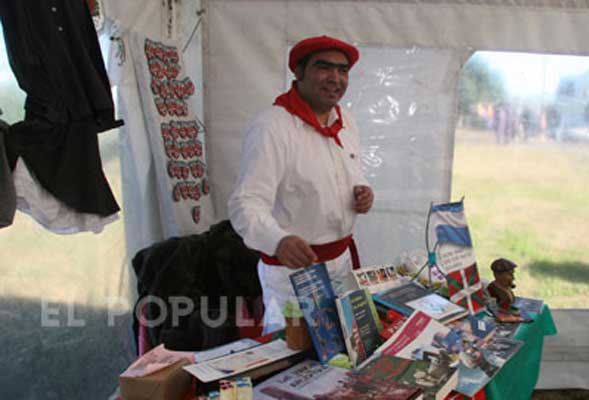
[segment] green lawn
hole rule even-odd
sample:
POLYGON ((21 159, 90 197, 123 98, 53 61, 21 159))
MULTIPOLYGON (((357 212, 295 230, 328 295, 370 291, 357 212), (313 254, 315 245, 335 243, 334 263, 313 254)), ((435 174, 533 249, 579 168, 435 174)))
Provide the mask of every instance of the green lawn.
POLYGON ((482 275, 491 280, 492 276, 489 266, 492 260, 498 257, 505 257, 517 263, 521 267, 516 271, 517 295, 542 298, 554 308, 587 308, 589 298, 589 144, 573 143, 560 143, 537 137, 526 143, 516 142, 509 145, 496 145, 492 132, 459 130, 456 136, 452 198, 457 199, 465 195, 465 208, 474 243, 476 255, 482 275))
MULTIPOLYGON (((0 299, 21 299, 39 302, 43 300, 62 303, 73 303, 98 309, 104 309, 117 299, 126 299, 129 276, 125 243, 123 217, 122 212, 119 220, 106 226, 102 233, 96 234, 88 232, 71 235, 58 235, 47 230, 29 216, 21 212, 17 212, 12 226, 0 230, 0 251, 3 256, 0 260, 0 299)), ((100 136, 104 170, 118 203, 122 208, 122 187, 117 144, 118 136, 115 130, 100 136)))

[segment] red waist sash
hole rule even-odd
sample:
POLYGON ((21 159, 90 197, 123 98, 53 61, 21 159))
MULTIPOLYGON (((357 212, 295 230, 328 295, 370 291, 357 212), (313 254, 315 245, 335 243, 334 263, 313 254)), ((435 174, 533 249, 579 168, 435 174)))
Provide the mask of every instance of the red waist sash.
MULTIPOLYGON (((355 242, 351 234, 341 239, 328 243, 310 246, 317 256, 318 258, 318 263, 333 260, 343 254, 345 250, 349 248, 352 260, 353 269, 357 269, 360 268, 360 264, 359 257, 355 242)), ((268 265, 273 265, 278 266, 283 265, 276 256, 271 256, 261 252, 261 260, 268 265)))

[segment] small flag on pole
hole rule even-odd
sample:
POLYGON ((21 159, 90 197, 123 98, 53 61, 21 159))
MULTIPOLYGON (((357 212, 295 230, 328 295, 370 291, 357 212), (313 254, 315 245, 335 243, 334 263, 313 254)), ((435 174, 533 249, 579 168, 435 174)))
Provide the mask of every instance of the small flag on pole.
POLYGON ((464 205, 462 201, 432 205, 431 212, 431 222, 435 232, 438 264, 445 270, 449 293, 451 301, 468 309, 474 315, 484 307, 484 297, 482 284, 480 280, 473 249, 471 237, 464 211, 464 205))
POLYGON ((463 201, 458 202, 446 203, 432 206, 432 213, 431 222, 435 228, 436 237, 439 244, 448 243, 466 247, 472 247, 472 243, 469 230, 464 213, 463 201))

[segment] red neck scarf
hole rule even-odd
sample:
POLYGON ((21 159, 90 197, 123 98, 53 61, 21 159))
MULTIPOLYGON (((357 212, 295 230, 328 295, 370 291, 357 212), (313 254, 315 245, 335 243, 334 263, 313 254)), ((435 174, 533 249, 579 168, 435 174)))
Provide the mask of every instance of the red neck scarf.
POLYGON ((343 124, 339 105, 335 106, 336 111, 338 118, 330 127, 322 127, 319 122, 316 115, 307 103, 302 100, 297 91, 295 82, 293 82, 291 89, 287 92, 282 94, 275 99, 274 105, 283 107, 290 113, 297 116, 303 121, 310 125, 320 134, 334 139, 338 146, 344 148, 338 136, 339 131, 343 128, 343 124))

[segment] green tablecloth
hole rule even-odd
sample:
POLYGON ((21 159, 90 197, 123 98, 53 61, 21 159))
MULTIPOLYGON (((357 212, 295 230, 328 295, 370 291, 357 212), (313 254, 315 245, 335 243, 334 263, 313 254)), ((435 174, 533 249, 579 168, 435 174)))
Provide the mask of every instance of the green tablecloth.
POLYGON ((541 313, 535 316, 534 322, 526 324, 521 324, 516 333, 513 339, 522 340, 524 344, 517 354, 506 364, 486 387, 485 392, 486 398, 492 400, 530 400, 534 389, 538 379, 543 347, 544 336, 557 334, 557 329, 548 306, 544 305, 541 313))

